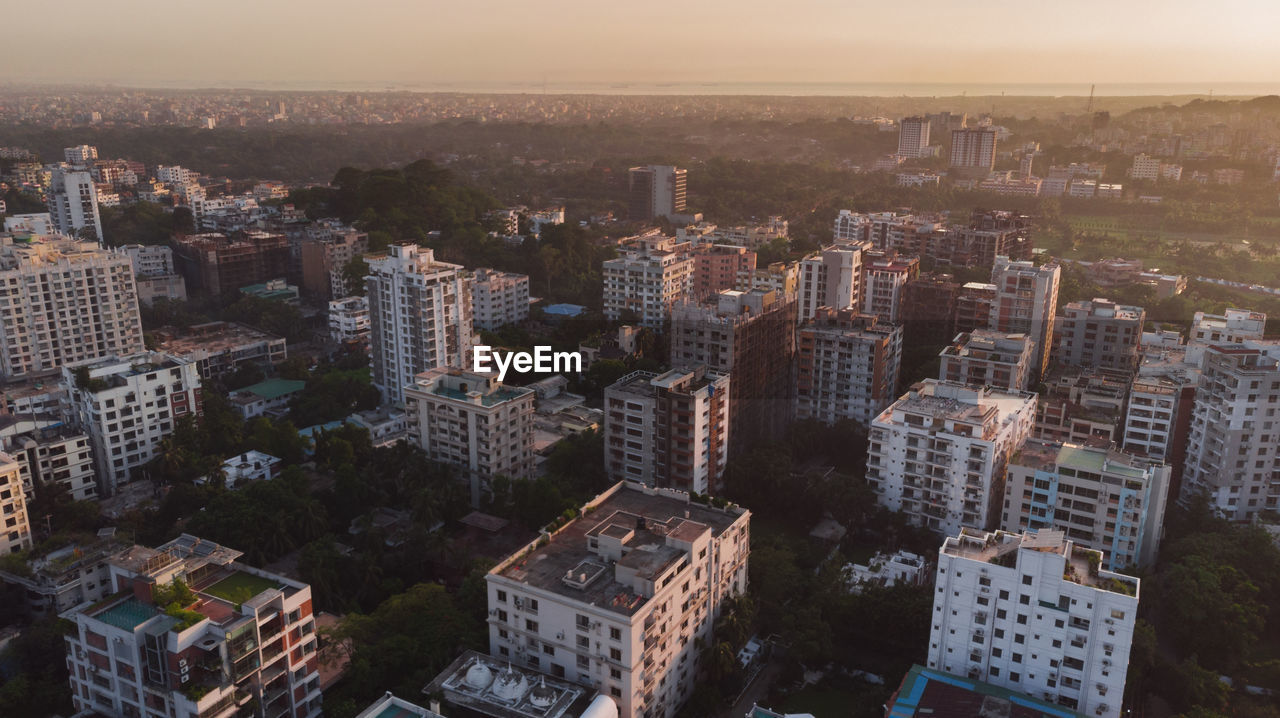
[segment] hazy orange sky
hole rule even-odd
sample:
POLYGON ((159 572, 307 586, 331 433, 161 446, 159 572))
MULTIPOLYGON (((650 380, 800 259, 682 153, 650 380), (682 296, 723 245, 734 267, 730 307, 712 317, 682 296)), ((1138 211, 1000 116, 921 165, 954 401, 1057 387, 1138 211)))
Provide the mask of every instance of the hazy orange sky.
POLYGON ((631 0, 363 0, 179 0, 169 3, 62 0, 8 4, 3 13, 10 49, 0 67, 0 82, 57 82, 229 86, 471 83, 688 82, 1174 83, 1272 82, 1280 75, 1280 43, 1274 39, 1280 16, 1279 0, 1071 0, 922 0, 865 2, 853 0, 631 0))

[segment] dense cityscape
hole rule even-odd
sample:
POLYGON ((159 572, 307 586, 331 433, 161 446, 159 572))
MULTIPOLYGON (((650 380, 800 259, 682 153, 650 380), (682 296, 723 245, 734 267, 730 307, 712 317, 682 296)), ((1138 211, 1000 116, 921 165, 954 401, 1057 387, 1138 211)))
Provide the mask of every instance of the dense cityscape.
POLYGON ((8 87, 0 89, 0 449, 0 716, 488 718, 880 716, 1280 716, 1280 97, 1024 97, 886 98, 296 92, 8 87))

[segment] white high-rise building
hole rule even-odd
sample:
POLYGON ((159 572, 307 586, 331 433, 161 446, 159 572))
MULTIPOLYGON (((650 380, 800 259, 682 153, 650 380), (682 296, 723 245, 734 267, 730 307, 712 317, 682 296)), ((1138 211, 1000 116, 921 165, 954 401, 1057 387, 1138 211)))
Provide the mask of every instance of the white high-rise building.
POLYGON ((954 534, 963 527, 994 528, 999 519, 1004 499, 1004 480, 1009 457, 1031 433, 1035 424, 1036 393, 1012 392, 925 379, 877 417, 871 424, 866 476, 882 505, 907 515, 913 523, 943 534, 954 534))
POLYGON ((472 321, 470 280, 458 265, 435 261, 432 250, 409 244, 390 246, 385 255, 371 255, 366 258, 369 268, 366 282, 369 311, 373 381, 388 402, 399 405, 404 402, 404 388, 415 383, 417 374, 441 367, 470 367, 471 349, 475 342, 472 321))
POLYGON ((622 256, 602 262, 603 312, 607 320, 617 321, 633 313, 641 325, 649 327, 661 327, 668 318, 673 307, 688 297, 692 290, 696 263, 692 256, 675 251, 671 240, 662 237, 641 239, 622 256))
POLYGON ((902 256, 892 251, 887 253, 881 252, 870 252, 863 256, 862 273, 862 310, 864 314, 874 315, 885 321, 896 322, 900 320, 902 292, 905 284, 919 275, 919 258, 902 256))
POLYGON ((0 452, 0 522, 0 556, 32 548, 32 538, 20 465, 17 459, 6 453, 0 452))
POLYGON ((92 500, 97 498, 97 485, 93 454, 88 435, 65 422, 62 416, 45 414, 41 415, 14 416, 8 423, 0 419, 0 450, 9 454, 19 463, 22 474, 22 486, 28 500, 34 500, 36 487, 57 484, 64 488, 69 496, 75 500, 92 500))
POLYGON ((81 242, 61 237, 43 237, 19 243, 6 236, 0 239, 0 326, 0 378, 10 378, 56 370, 67 363, 119 354, 131 354, 144 350, 136 289, 131 262, 126 256, 103 250, 91 242, 81 242))
MULTIPOLYGON (((1184 384, 1171 378, 1159 376, 1137 376, 1131 384, 1125 416, 1122 445, 1126 451, 1134 452, 1155 460, 1170 461, 1179 419, 1184 384)), ((1180 476, 1181 465, 1176 468, 1180 476)))
POLYGON ((424 450, 430 460, 460 468, 471 486, 473 505, 478 505, 489 481, 498 475, 519 480, 532 478, 534 469, 533 422, 535 394, 530 388, 503 385, 494 375, 454 369, 439 368, 420 374, 412 385, 403 387, 410 441, 424 450))
POLYGON ((88 165, 98 159, 98 151, 95 146, 87 145, 80 145, 78 146, 64 148, 64 158, 65 162, 78 168, 87 168, 88 165))
POLYGON ((925 117, 904 117, 899 124, 899 132, 898 157, 909 159, 924 157, 929 146, 930 134, 930 123, 925 117))
POLYGON ((477 329, 494 330, 504 325, 520 323, 529 317, 529 279, 527 275, 482 268, 475 270, 472 280, 472 300, 474 324, 477 329))
POLYGON ((629 219, 634 220, 649 220, 659 217, 672 219, 677 215, 684 214, 686 210, 687 170, 672 166, 651 165, 629 168, 629 219))
POLYGON ((989 683, 1059 704, 1085 715, 1118 718, 1123 715, 1122 702, 1139 598, 1139 579, 1101 569, 1103 559, 1098 551, 1081 548, 1058 531, 1043 530, 1019 535, 1005 532, 987 533, 965 530, 947 538, 940 550, 928 658, 929 668, 989 683))
POLYGON ((1234 344, 1263 338, 1267 316, 1265 313, 1242 309, 1227 308, 1222 315, 1214 315, 1203 312, 1195 312, 1188 343, 1208 344, 1212 343, 1225 344, 1234 344))
POLYGON ((871 221, 867 215, 856 213, 851 210, 841 209, 838 214, 834 223, 833 232, 833 239, 837 244, 856 243, 862 243, 870 240, 871 221))
POLYGON ((727 464, 729 433, 729 375, 698 367, 689 370, 675 369, 662 374, 641 371, 633 372, 606 388, 604 394, 604 413, 605 465, 610 478, 704 494, 719 493, 721 476, 727 464))
POLYGON ((1112 448, 1083 446, 1030 439, 1023 443, 1010 462, 1005 505, 1001 526, 1008 531, 1018 532, 1024 529, 1058 529, 1081 546, 1102 551, 1110 570, 1121 570, 1131 566, 1149 567, 1154 564, 1162 535, 1171 469, 1159 461, 1142 459, 1112 448))
POLYGON ((1161 176, 1161 162, 1159 158, 1150 156, 1144 153, 1140 153, 1134 156, 1132 166, 1130 172, 1130 177, 1135 180, 1158 181, 1161 176))
POLYGON ((1211 345, 1204 352, 1200 379, 1195 396, 1181 493, 1183 501, 1195 494, 1207 496, 1211 507, 1226 518, 1243 521, 1262 511, 1280 509, 1280 474, 1276 470, 1280 457, 1280 342, 1254 341, 1251 345, 1235 344, 1211 345))
POLYGON ((721 509, 692 501, 687 493, 621 482, 586 504, 579 516, 546 537, 512 554, 487 574, 490 656, 522 667, 535 668, 580 684, 596 686, 617 703, 620 718, 672 718, 692 694, 699 680, 703 646, 710 651, 712 627, 727 601, 746 591, 750 512, 731 504, 721 509))
POLYGON ((161 276, 174 274, 175 270, 172 249, 163 245, 149 245, 132 244, 119 247, 116 251, 125 254, 131 260, 135 276, 161 276))
POLYGON ((993 169, 997 143, 997 132, 992 128, 952 129, 951 136, 950 167, 964 173, 972 173, 984 176, 993 169))
POLYGON ((370 333, 370 319, 368 299, 362 296, 353 296, 340 299, 331 300, 328 304, 328 322, 330 337, 336 342, 368 342, 370 333))
POLYGON ((1047 370, 1051 353, 1061 269, 1055 261, 1038 267, 1029 261, 1011 261, 1007 256, 996 256, 992 271, 992 283, 996 288, 996 295, 991 305, 988 328, 995 331, 1010 333, 1023 333, 1029 336, 1034 344, 1032 380, 1039 380, 1047 370))
POLYGON ((52 221, 59 232, 81 239, 94 238, 100 245, 103 240, 96 185, 89 172, 58 169, 53 172, 48 197, 48 205, 52 221))
POLYGON ((811 255, 800 262, 798 320, 803 321, 813 318, 820 307, 828 307, 838 311, 858 307, 862 298, 862 250, 855 247, 833 245, 811 255))
POLYGON ((119 486, 133 479, 133 470, 151 461, 157 454, 161 441, 172 432, 178 420, 190 414, 199 415, 202 407, 201 380, 196 364, 157 352, 145 352, 126 357, 109 357, 63 366, 63 379, 68 387, 70 403, 79 424, 88 435, 93 448, 99 484, 98 495, 104 497, 116 495, 119 486))

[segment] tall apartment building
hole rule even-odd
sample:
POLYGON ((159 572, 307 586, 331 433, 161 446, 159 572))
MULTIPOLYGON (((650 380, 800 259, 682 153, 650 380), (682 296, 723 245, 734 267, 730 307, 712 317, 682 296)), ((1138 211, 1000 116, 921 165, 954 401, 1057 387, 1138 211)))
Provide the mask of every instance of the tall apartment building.
POLYGON ((901 290, 899 318, 904 328, 906 340, 934 343, 944 342, 954 337, 954 322, 960 286, 950 274, 929 273, 908 281, 901 290))
POLYGON ((798 318, 802 321, 813 318, 821 307, 841 310, 860 307, 862 299, 862 260, 863 252, 857 247, 832 245, 803 259, 799 264, 799 295, 798 318))
POLYGON ((901 326, 881 321, 873 315, 860 314, 851 309, 841 310, 824 307, 813 318, 799 327, 797 342, 797 382, 795 407, 797 419, 815 419, 829 425, 844 420, 854 420, 866 426, 895 400, 902 355, 903 330, 901 326))
POLYGON ((997 132, 991 128, 953 129, 951 133, 950 167, 964 174, 985 175, 993 169, 997 142, 997 132))
POLYGON ((241 287, 262 283, 287 276, 291 253, 286 235, 259 231, 248 231, 235 236, 213 233, 174 237, 172 244, 177 268, 186 280, 189 287, 213 295, 236 293, 241 287))
POLYGON ((47 198, 48 207, 53 224, 59 232, 80 239, 93 239, 101 246, 103 238, 96 185, 89 171, 76 171, 59 168, 53 171, 47 198))
POLYGON ((366 283, 369 308, 372 365, 374 382, 388 402, 398 405, 404 401, 404 388, 415 383, 417 374, 442 366, 470 366, 474 335, 469 280, 458 265, 436 261, 432 250, 408 244, 390 246, 385 255, 369 256, 366 283))
POLYGON ((675 304, 688 298, 693 286, 695 262, 689 255, 676 251, 673 242, 664 238, 639 242, 622 256, 602 262, 603 312, 607 320, 618 321, 633 313, 641 324, 648 327, 662 327, 675 304))
POLYGON ((322 237, 302 238, 298 243, 301 265, 303 289, 310 295, 322 300, 329 300, 349 296, 356 287, 349 286, 344 270, 348 263, 368 251, 368 233, 348 229, 325 232, 322 237))
POLYGON ((81 145, 77 146, 64 148, 64 161, 68 164, 79 167, 84 168, 98 159, 98 151, 95 146, 87 145, 81 145))
POLYGON ((898 156, 909 159, 924 157, 929 146, 930 132, 930 124, 926 118, 917 116, 903 118, 899 124, 899 131, 898 156))
POLYGON ((120 247, 115 250, 129 257, 133 267, 139 305, 150 306, 157 299, 162 298, 170 300, 186 300, 187 296, 184 278, 176 272, 172 251, 169 247, 160 245, 142 245, 134 244, 120 247))
POLYGON ((866 476, 882 505, 905 514, 912 523, 945 534, 954 534, 964 527, 994 528, 999 519, 1004 497, 1004 480, 1008 458, 1032 431, 1037 395, 1027 392, 1011 392, 925 379, 872 421, 866 476))
POLYGON ((1033 344, 1025 334, 1007 334, 983 329, 957 334, 951 344, 940 352, 940 367, 939 376, 941 380, 966 384, 972 386, 989 386, 999 389, 1015 391, 1029 389, 1033 362, 1033 344))
POLYGON ((1280 475, 1276 470, 1280 457, 1280 342, 1257 343, 1253 346, 1238 345, 1212 345, 1205 351, 1193 409, 1185 468, 1182 479, 1182 500, 1196 493, 1206 496, 1211 507, 1226 518, 1244 521, 1261 511, 1280 509, 1280 475))
POLYGON ((1001 526, 1006 531, 1052 529, 1060 531, 1080 546, 1102 552, 1108 569, 1118 571, 1130 566, 1148 567, 1154 564, 1162 535, 1171 470, 1161 462, 1141 458, 1107 447, 1091 447, 1028 439, 1010 460, 1005 506, 1001 526))
POLYGON ((1016 534, 1004 532, 987 533, 965 530, 947 538, 940 548, 928 662, 930 668, 989 683, 1055 703, 1084 715, 1117 718, 1123 714, 1122 701, 1138 605, 1140 579, 1096 568, 1103 562, 1099 552, 1079 547, 1060 532, 1045 530, 1016 534))
POLYGON ((899 256, 896 252, 869 252, 864 254, 862 266, 862 313, 874 315, 886 321, 896 322, 901 319, 901 300, 903 288, 908 282, 919 275, 919 258, 899 256))
POLYGON ((719 293, 717 305, 682 304, 673 309, 670 338, 670 362, 673 367, 689 369, 702 365, 715 372, 731 375, 730 393, 731 453, 742 453, 760 442, 780 438, 789 421, 794 387, 791 368, 795 343, 796 303, 770 290, 728 291, 719 293))
POLYGON ((410 442, 423 449, 430 460, 458 467, 471 485, 473 505, 478 505, 488 482, 499 475, 514 479, 532 479, 534 466, 533 434, 534 392, 529 388, 503 385, 494 375, 439 367, 419 375, 414 383, 403 388, 410 442))
POLYGON ((368 343, 371 326, 368 299, 362 296, 353 296, 330 301, 328 305, 328 325, 331 339, 338 342, 353 342, 368 343))
POLYGON ((77 711, 121 718, 167 716, 216 717, 238 715, 252 709, 255 715, 309 718, 322 714, 316 628, 309 585, 239 563, 241 552, 186 534, 154 549, 135 545, 108 559, 113 599, 79 608, 68 617, 75 627, 65 636, 73 706, 77 711), (180 611, 169 611, 164 603, 167 598, 179 604, 180 611))
POLYGON ((1248 310, 1229 308, 1221 315, 1213 315, 1198 311, 1194 316, 1188 343, 1208 344, 1212 343, 1227 344, 1235 344, 1263 338, 1267 316, 1265 313, 1248 310))
POLYGON ((133 479, 133 470, 147 463, 156 456, 161 441, 171 433, 178 420, 189 414, 199 415, 203 409, 200 376, 194 363, 156 352, 144 352, 126 357, 110 357, 71 364, 63 368, 63 379, 68 387, 70 401, 79 424, 88 435, 93 448, 98 481, 98 495, 104 497, 116 495, 119 486, 133 479))
POLYGON ((945 231, 923 234, 932 240, 926 249, 920 253, 939 262, 958 266, 977 267, 994 266, 997 257, 1003 256, 1020 261, 1032 259, 1033 242, 1031 237, 1032 221, 1027 217, 1017 212, 974 209, 971 213, 967 223, 953 223, 946 226, 945 231))
POLYGON ((142 276, 161 276, 175 273, 172 249, 163 245, 152 245, 130 244, 119 247, 116 251, 125 255, 130 259, 135 275, 142 276))
POLYGON ((475 269, 471 279, 473 323, 477 329, 493 330, 505 325, 520 323, 528 318, 530 299, 528 275, 483 268, 475 269))
POLYGON ((20 466, 23 490, 28 500, 34 499, 36 486, 59 485, 74 500, 92 500, 97 498, 97 484, 93 453, 88 435, 65 422, 61 416, 47 415, 0 416, 0 450, 12 456, 20 466))
POLYGON ((1056 362, 1074 366, 1100 367, 1132 370, 1138 365, 1142 333, 1146 316, 1144 307, 1119 305, 1108 300, 1096 298, 1092 301, 1080 300, 1066 304, 1055 322, 1056 353, 1052 356, 1056 362))
POLYGON ((691 370, 674 369, 662 374, 641 371, 631 372, 604 390, 604 414, 605 465, 610 478, 703 494, 720 493, 722 475, 727 463, 730 428, 729 403, 731 378, 697 366, 691 370))
POLYGON ((776 292, 779 296, 792 300, 798 299, 800 282, 799 262, 772 262, 764 269, 757 268, 754 272, 748 273, 743 272, 739 275, 734 289, 746 292, 754 289, 769 290, 776 292))
POLYGON ((845 209, 840 209, 834 222, 833 231, 833 240, 837 245, 845 243, 860 243, 870 240, 871 223, 868 216, 845 209))
POLYGON ((956 304, 954 318, 954 332, 962 332, 989 328, 992 309, 996 301, 997 292, 995 284, 975 282, 962 284, 956 295, 956 304))
POLYGON ((1132 166, 1130 172, 1130 177, 1135 180, 1144 180, 1154 182, 1158 181, 1161 176, 1161 162, 1159 158, 1150 156, 1144 153, 1140 153, 1134 156, 1132 166))
POLYGON ((3 523, 0 533, 0 555, 6 555, 32 548, 32 537, 20 464, 16 458, 7 453, 0 452, 0 519, 3 523))
POLYGON ((1027 334, 1034 343, 1033 380, 1038 380, 1047 370, 1050 359, 1061 270, 1056 262, 1037 267, 1030 261, 1012 261, 1006 257, 997 257, 992 272, 992 282, 996 287, 988 328, 995 331, 1027 334))
POLYGON ((87 540, 79 540, 47 552, 38 552, 27 557, 26 570, 16 573, 0 568, 0 581, 23 588, 26 608, 36 616, 59 615, 81 604, 97 602, 110 595, 112 588, 107 560, 127 546, 115 538, 115 529, 101 529, 97 536, 87 540))
POLYGON ((1186 459, 1187 445, 1193 411, 1196 383, 1179 380, 1175 377, 1155 375, 1138 375, 1131 384, 1121 440, 1124 450, 1168 464, 1172 468, 1170 495, 1178 497, 1186 459))
POLYGON ((686 194, 687 170, 671 166, 652 165, 629 168, 629 219, 643 221, 661 217, 672 218, 676 215, 684 214, 686 209, 686 194))
POLYGON ((0 378, 20 377, 58 369, 66 363, 116 354, 131 354, 143 349, 142 329, 132 269, 129 258, 102 249, 92 243, 54 237, 42 237, 20 242, 8 236, 0 238, 0 357, 0 378))
POLYGON ((756 253, 742 246, 714 244, 698 246, 691 253, 694 263, 694 271, 691 288, 691 297, 696 301, 705 301, 723 290, 736 288, 740 276, 753 276, 756 270, 756 253))
POLYGON ((722 509, 690 501, 689 494, 621 482, 588 503, 579 517, 551 533, 548 541, 533 543, 502 561, 487 574, 490 653, 494 658, 541 670, 580 684, 593 686, 616 701, 621 718, 671 718, 693 693, 699 677, 699 653, 726 601, 746 591, 750 512, 732 504, 722 509))

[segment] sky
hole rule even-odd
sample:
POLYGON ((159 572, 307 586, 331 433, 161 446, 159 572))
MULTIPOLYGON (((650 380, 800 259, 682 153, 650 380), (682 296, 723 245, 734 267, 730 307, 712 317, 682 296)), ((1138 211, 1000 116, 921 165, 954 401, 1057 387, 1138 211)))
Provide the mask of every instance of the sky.
POLYGON ((60 0, 8 3, 3 12, 11 46, 0 66, 0 83, 70 83, 184 87, 353 87, 532 84, 725 82, 730 83, 1193 83, 1280 83, 1279 3, 1275 0, 876 0, 311 0, 178 0, 171 2, 60 0))

